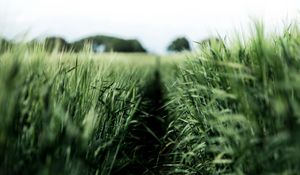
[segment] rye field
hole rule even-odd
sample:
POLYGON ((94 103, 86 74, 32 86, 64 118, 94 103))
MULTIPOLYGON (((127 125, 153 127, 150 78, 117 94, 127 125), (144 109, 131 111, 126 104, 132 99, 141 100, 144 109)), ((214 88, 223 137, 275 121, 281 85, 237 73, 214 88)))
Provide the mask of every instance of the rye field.
POLYGON ((1 49, 0 60, 0 174, 7 175, 17 174, 60 175, 139 175, 143 174, 164 175, 195 175, 224 174, 249 175, 260 174, 297 175, 300 171, 300 29, 295 25, 288 26, 282 34, 265 34, 263 26, 257 25, 250 39, 234 38, 229 42, 213 41, 206 45, 202 45, 197 52, 175 54, 164 56, 141 54, 127 54, 117 53, 95 54, 88 50, 77 53, 67 53, 54 51, 50 53, 44 51, 43 44, 30 49, 23 43, 8 49, 1 49))

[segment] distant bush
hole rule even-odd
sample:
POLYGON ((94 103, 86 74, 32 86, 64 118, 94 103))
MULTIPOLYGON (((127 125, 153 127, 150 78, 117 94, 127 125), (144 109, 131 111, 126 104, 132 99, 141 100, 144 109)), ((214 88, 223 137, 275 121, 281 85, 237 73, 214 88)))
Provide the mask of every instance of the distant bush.
POLYGON ((5 39, 1 38, 0 39, 0 53, 2 53, 10 49, 11 47, 12 49, 13 43, 5 39))
POLYGON ((64 39, 60 37, 48 37, 46 38, 45 38, 44 42, 45 46, 45 50, 50 52, 54 50, 61 51, 69 51, 71 47, 71 45, 64 39))
POLYGON ((172 43, 168 46, 167 50, 170 51, 180 52, 186 50, 191 50, 189 42, 185 37, 180 37, 178 38, 171 42, 172 43))

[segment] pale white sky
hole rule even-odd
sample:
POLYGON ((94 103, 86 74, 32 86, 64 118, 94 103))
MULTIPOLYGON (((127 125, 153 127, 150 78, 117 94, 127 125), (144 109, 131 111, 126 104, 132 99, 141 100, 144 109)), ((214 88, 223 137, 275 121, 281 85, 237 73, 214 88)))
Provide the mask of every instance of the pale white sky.
POLYGON ((253 17, 264 20, 268 28, 272 29, 280 26, 299 15, 300 4, 300 0, 0 0, 0 35, 10 37, 22 36, 25 32, 29 38, 39 36, 56 35, 65 37, 69 41, 93 34, 104 34, 127 38, 138 38, 146 48, 151 51, 162 53, 171 40, 178 36, 186 36, 192 41, 196 41, 210 36, 218 32, 221 36, 232 33, 236 29, 247 28, 250 22, 253 17))

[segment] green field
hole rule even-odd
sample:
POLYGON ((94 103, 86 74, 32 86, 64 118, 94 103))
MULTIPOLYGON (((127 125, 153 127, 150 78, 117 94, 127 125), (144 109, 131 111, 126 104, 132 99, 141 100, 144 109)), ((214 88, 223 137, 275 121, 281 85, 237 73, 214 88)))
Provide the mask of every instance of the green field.
POLYGON ((40 174, 44 175, 69 174, 121 175, 131 174, 135 175, 146 174, 252 174, 298 174, 300 170, 300 31, 297 26, 291 26, 279 35, 265 35, 262 27, 258 24, 254 33, 250 39, 245 41, 237 38, 233 42, 226 43, 215 41, 203 47, 198 52, 166 55, 127 54, 117 53, 95 54, 87 50, 77 53, 46 52, 42 46, 37 46, 33 49, 21 44, 0 52, 0 174, 40 174))

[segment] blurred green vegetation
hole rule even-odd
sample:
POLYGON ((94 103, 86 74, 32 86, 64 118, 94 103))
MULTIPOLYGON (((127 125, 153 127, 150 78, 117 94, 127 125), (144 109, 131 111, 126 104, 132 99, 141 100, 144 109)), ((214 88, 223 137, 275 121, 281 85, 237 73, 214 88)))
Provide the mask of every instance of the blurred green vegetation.
POLYGON ((174 170, 169 174, 298 174, 300 170, 300 81, 300 31, 297 25, 292 25, 284 30, 283 35, 266 35, 262 23, 257 23, 254 28, 254 32, 249 40, 245 41, 238 38, 227 46, 221 39, 205 45, 200 52, 184 64, 178 66, 175 80, 171 78, 166 80, 169 102, 168 109, 173 111, 174 119, 170 126, 173 147, 174 160, 172 164, 174 170))
POLYGON ((186 51, 190 51, 191 49, 189 42, 185 37, 180 37, 171 42, 167 49, 169 51, 177 52, 186 51))
POLYGON ((11 41, 5 39, 0 37, 0 53, 4 52, 11 49, 13 45, 11 41))
POLYGON ((11 45, 4 40, 1 41, 0 72, 0 174, 103 174, 260 174, 297 174, 300 170, 300 51, 300 31, 297 25, 291 25, 280 35, 266 35, 262 24, 256 23, 252 37, 245 41, 239 38, 229 43, 219 39, 207 42, 200 46, 201 50, 191 53, 186 52, 163 56, 136 53, 132 54, 110 53, 94 54, 89 47, 77 53, 65 51, 69 47, 64 40, 48 38, 62 44, 59 50, 57 44, 45 43, 32 45, 23 43, 11 45), (50 53, 45 46, 50 47, 50 53))
MULTIPOLYGON (((60 52, 67 52, 72 50, 73 46, 73 44, 72 43, 68 43, 66 40, 61 37, 48 37, 44 39, 43 42, 45 49, 45 51, 49 52, 53 52, 51 51, 56 50, 60 52)), ((34 45, 34 42, 33 43, 34 45)))
POLYGON ((114 37, 100 35, 98 36, 94 36, 85 38, 75 42, 72 44, 72 48, 77 52, 83 50, 84 45, 88 43, 92 44, 94 52, 95 51, 97 46, 102 46, 104 47, 103 51, 108 52, 112 51, 115 52, 146 52, 146 48, 145 50, 138 40, 127 40, 114 37))
MULTIPOLYGON (((84 51, 87 47, 92 49, 92 51, 96 53, 101 52, 137 52, 144 53, 148 51, 144 48, 138 40, 134 39, 127 40, 119 38, 101 35, 97 36, 93 36, 85 38, 72 42, 67 42, 64 38, 55 36, 47 37, 41 41, 35 39, 26 43, 28 47, 32 48, 32 49, 36 47, 36 45, 43 45, 45 51, 50 52, 54 51, 65 52, 76 52, 76 53, 84 51)), ((11 48, 14 45, 18 46, 20 43, 13 41, 9 41, 5 39, 1 39, 1 48, 0 53, 11 48)))

